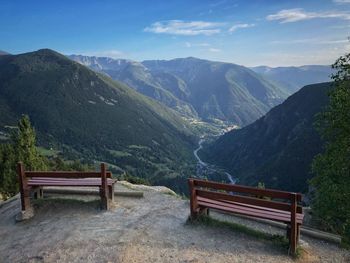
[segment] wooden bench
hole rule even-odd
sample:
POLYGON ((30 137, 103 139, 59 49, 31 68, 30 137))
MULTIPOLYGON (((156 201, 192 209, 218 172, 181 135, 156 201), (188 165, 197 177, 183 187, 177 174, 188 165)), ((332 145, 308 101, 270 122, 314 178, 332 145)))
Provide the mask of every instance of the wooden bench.
POLYGON ((219 183, 189 178, 188 180, 190 193, 190 204, 191 218, 195 219, 200 214, 209 213, 209 209, 213 209, 236 214, 282 222, 287 224, 287 233, 290 243, 290 249, 291 253, 295 254, 300 233, 300 226, 303 221, 303 215, 302 206, 297 204, 302 200, 301 194, 289 192, 267 189, 262 189, 244 186, 219 183))
POLYGON ((53 186, 64 187, 68 186, 73 187, 97 187, 101 190, 99 192, 101 199, 101 208, 108 211, 109 205, 109 200, 114 201, 114 186, 116 182, 116 179, 112 179, 112 174, 106 170, 106 165, 102 162, 100 172, 90 172, 68 171, 25 171, 23 165, 20 161, 17 166, 17 170, 19 178, 19 182, 21 199, 21 206, 22 212, 28 211, 31 207, 30 202, 31 193, 34 193, 34 198, 42 197, 43 193, 42 190, 44 186, 53 186))

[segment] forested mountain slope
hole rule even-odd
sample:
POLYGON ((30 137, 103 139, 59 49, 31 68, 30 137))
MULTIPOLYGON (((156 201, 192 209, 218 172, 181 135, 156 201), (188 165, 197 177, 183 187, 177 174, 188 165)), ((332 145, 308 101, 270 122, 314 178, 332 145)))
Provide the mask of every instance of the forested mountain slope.
POLYGON ((307 180, 311 178, 311 162, 314 156, 322 151, 323 144, 319 135, 314 126, 315 119, 315 115, 324 109, 328 102, 327 92, 332 84, 324 83, 304 87, 298 92, 290 97, 280 105, 275 107, 264 116, 250 125, 241 129, 232 131, 224 135, 200 152, 207 162, 214 163, 228 169, 233 176, 238 178, 240 183, 257 186, 258 182, 263 182, 267 188, 275 188, 293 191, 300 191, 305 192, 308 188, 307 180))
POLYGON ((171 185, 170 181, 189 173, 192 166, 192 149, 194 145, 194 135, 189 125, 173 111, 157 102, 140 94, 123 84, 114 81, 104 75, 99 74, 77 63, 54 51, 45 49, 34 52, 18 55, 0 57, 0 129, 6 132, 6 127, 15 125, 21 114, 28 114, 38 134, 40 144, 50 147, 54 147, 66 152, 66 156, 72 155, 92 160, 104 160, 134 175, 146 178, 153 182, 160 180, 165 184, 171 185))

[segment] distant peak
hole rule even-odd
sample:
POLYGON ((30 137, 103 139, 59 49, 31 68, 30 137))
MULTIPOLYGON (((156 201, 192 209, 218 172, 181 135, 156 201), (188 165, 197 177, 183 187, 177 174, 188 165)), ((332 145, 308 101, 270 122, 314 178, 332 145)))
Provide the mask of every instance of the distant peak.
POLYGON ((11 55, 11 54, 5 51, 0 50, 0 56, 3 55, 11 55))

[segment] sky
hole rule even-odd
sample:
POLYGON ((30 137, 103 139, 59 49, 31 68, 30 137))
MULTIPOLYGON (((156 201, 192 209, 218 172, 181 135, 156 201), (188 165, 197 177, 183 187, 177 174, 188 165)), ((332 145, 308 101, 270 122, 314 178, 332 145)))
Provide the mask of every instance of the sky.
POLYGON ((232 0, 164 1, 148 0, 141 1, 93 0, 21 0, 0 0, 0 50, 15 54, 33 51, 43 48, 50 48, 66 55, 75 54, 124 58, 140 61, 151 59, 170 59, 189 56, 250 66, 266 65, 271 66, 295 66, 315 64, 331 64, 341 55, 350 51, 350 44, 348 39, 350 28, 350 0, 232 0))

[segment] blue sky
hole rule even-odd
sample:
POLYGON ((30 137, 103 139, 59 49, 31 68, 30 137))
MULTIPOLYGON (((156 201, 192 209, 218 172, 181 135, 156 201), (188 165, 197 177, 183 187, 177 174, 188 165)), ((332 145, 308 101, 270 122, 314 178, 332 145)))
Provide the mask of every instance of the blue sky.
POLYGON ((248 66, 264 65, 277 66, 315 64, 331 64, 339 56, 350 51, 350 45, 347 39, 350 28, 350 0, 296 0, 292 1, 282 0, 256 0, 176 1, 150 1, 74 0, 46 1, 36 0, 0 0, 0 49, 15 54, 36 50, 42 48, 50 48, 65 54, 80 54, 132 59, 139 61, 147 59, 168 59, 192 56, 206 59, 231 62, 248 66))

